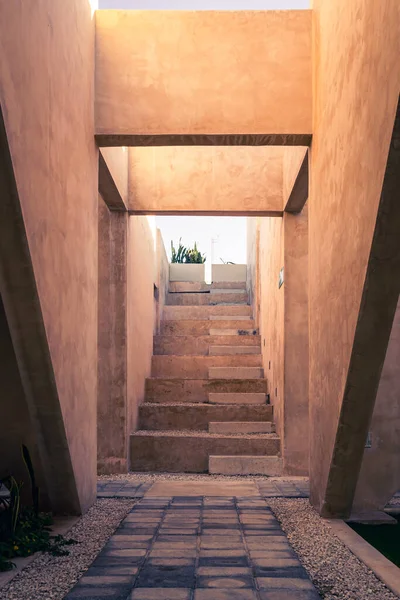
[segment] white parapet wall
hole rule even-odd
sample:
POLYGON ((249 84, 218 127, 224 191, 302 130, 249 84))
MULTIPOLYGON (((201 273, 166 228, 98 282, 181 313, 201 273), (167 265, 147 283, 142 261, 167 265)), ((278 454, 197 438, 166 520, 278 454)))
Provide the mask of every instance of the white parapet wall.
POLYGON ((172 281, 197 282, 205 282, 205 264, 195 264, 175 263, 171 263, 169 267, 169 280, 172 281))
POLYGON ((212 282, 227 282, 242 281, 246 281, 247 277, 247 264, 212 264, 212 282))

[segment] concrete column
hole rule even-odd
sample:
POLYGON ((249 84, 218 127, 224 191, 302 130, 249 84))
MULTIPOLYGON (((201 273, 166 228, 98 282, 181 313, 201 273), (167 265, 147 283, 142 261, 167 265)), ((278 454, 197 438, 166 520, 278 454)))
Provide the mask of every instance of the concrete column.
POLYGON ((284 383, 284 399, 282 437, 284 466, 284 473, 292 475, 308 475, 309 459, 308 436, 308 369, 309 363, 308 352, 308 211, 307 205, 300 214, 285 213, 283 217, 284 231, 284 383))
POLYGON ((98 314, 98 419, 97 427, 98 437, 98 472, 103 474, 128 472, 127 391, 127 233, 128 213, 110 211, 99 195, 99 255, 98 314))

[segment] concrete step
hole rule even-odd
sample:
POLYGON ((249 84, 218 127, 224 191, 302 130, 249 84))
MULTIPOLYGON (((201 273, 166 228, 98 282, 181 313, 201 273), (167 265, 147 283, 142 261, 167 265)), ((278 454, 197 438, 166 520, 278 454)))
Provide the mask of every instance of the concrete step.
POLYGON ((235 289, 246 290, 246 282, 240 281, 235 282, 217 282, 209 284, 202 282, 169 282, 169 292, 173 293, 186 292, 208 292, 212 289, 218 288, 219 289, 235 289))
MULTIPOLYGON (((245 348, 254 347, 260 349, 261 340, 260 336, 212 336, 208 335, 200 336, 183 336, 162 335, 153 337, 153 353, 157 355, 160 354, 191 355, 203 356, 211 354, 210 351, 211 347, 216 347, 223 346, 226 348, 234 347, 238 348, 245 347, 245 348)), ((230 349, 226 354, 231 354, 230 349)))
POLYGON ((279 456, 239 455, 210 455, 209 460, 209 474, 236 475, 255 475, 278 476, 282 475, 282 460, 279 456))
POLYGON ((246 327, 242 329, 222 328, 221 327, 215 328, 215 321, 209 331, 210 335, 217 336, 225 335, 226 336, 238 336, 242 337, 251 336, 255 336, 259 335, 258 329, 250 329, 246 327))
POLYGON ((210 392, 208 400, 210 404, 239 405, 247 404, 248 405, 266 405, 266 393, 258 392, 210 392))
POLYGON ((212 321, 208 319, 206 320, 162 320, 160 326, 160 333, 163 335, 193 335, 193 336, 210 334, 210 330, 216 328, 221 330, 228 329, 234 329, 238 330, 251 329, 255 327, 253 320, 246 320, 238 318, 240 319, 226 320, 222 320, 212 321))
POLYGON ((212 377, 209 374, 211 368, 217 368, 221 369, 230 368, 239 369, 220 376, 216 373, 215 378, 227 378, 231 374, 232 378, 249 378, 256 377, 256 371, 261 372, 261 355, 239 355, 217 356, 185 356, 163 355, 153 355, 152 360, 152 367, 151 371, 152 377, 171 378, 186 378, 191 379, 212 377), (245 371, 249 368, 254 370, 245 371))
MULTIPOLYGON (((209 316, 210 321, 233 321, 238 320, 238 317, 234 315, 218 315, 214 316, 214 315, 209 316)), ((254 322, 251 316, 249 315, 247 316, 241 316, 240 319, 242 321, 246 321, 246 325, 247 323, 249 327, 255 327, 254 322), (249 324, 248 321, 252 321, 249 324)))
POLYGON ((179 402, 200 403, 208 403, 210 394, 220 393, 225 394, 242 394, 255 393, 262 394, 264 404, 266 401, 266 396, 268 389, 267 379, 239 379, 235 380, 217 379, 211 380, 207 378, 199 379, 191 379, 179 378, 175 379, 167 378, 146 378, 145 396, 146 402, 157 403, 175 403, 179 402))
POLYGON ((273 434, 260 434, 237 436, 231 435, 227 436, 211 434, 204 432, 184 431, 180 432, 168 431, 138 431, 130 435, 130 466, 133 471, 190 472, 204 473, 208 471, 210 456, 230 455, 275 456, 280 450, 280 442, 279 437, 273 434))
POLYGON ((228 289, 227 293, 212 294, 210 293, 202 294, 204 293, 168 293, 166 299, 166 305, 181 305, 185 306, 196 305, 213 305, 225 303, 232 304, 248 304, 248 294, 244 291, 229 291, 228 289))
POLYGON ((224 316, 229 312, 229 314, 236 318, 251 317, 252 313, 252 307, 245 304, 239 304, 229 305, 226 304, 222 305, 187 306, 164 306, 162 318, 168 320, 190 319, 203 320, 213 317, 224 316))
POLYGON ((208 335, 200 336, 183 336, 161 335, 159 336, 154 336, 153 343, 153 355, 191 355, 202 356, 220 354, 216 352, 211 353, 211 348, 220 347, 228 348, 226 354, 231 354, 230 347, 232 346, 237 349, 246 348, 256 348, 255 353, 261 353, 261 340, 260 336, 212 336, 208 335))
POLYGON ((223 421, 225 422, 217 421, 210 421, 208 429, 209 433, 222 434, 240 434, 271 433, 275 433, 275 428, 274 423, 265 421, 223 421))
MULTIPOLYGON (((264 377, 263 368, 258 366, 214 366, 208 368, 208 375, 210 379, 258 379, 264 377)), ((248 359, 252 355, 234 357, 238 359, 248 359)), ((257 354, 254 358, 258 358, 257 354)))
MULTIPOLYGON (((144 403, 139 406, 139 430, 199 430, 208 431, 210 422, 218 421, 218 425, 229 425, 233 427, 237 422, 250 421, 254 429, 258 425, 264 429, 269 426, 272 419, 273 411, 271 405, 213 405, 200 403, 194 404, 187 403, 163 404, 144 403)), ((249 433, 258 433, 250 431, 249 433)))
POLYGON ((233 345, 209 345, 209 356, 220 355, 226 355, 233 354, 231 355, 246 354, 257 354, 261 355, 261 345, 241 345, 239 346, 231 344, 233 345))

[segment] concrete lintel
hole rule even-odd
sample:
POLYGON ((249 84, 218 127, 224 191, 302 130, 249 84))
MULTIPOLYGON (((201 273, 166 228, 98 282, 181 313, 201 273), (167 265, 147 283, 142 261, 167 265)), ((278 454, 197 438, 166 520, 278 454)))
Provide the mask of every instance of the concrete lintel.
POLYGON ((54 512, 79 514, 81 509, 73 466, 51 358, 26 232, 3 115, 0 106, 0 190, 2 199, 0 203, 0 291, 19 369, 46 481, 48 495, 54 512))
POLYGON ((399 200, 400 178, 400 102, 399 100, 395 119, 370 253, 345 388, 323 505, 321 511, 322 516, 328 517, 347 518, 350 513, 363 457, 366 437, 371 419, 400 291, 400 204, 399 200))
POLYGON ((395 595, 400 596, 400 571, 398 567, 367 542, 353 530, 342 520, 326 520, 333 532, 351 552, 375 574, 395 595))
POLYGON ((301 212, 308 198, 309 190, 309 153, 307 149, 303 159, 299 166, 299 169, 297 174, 291 191, 287 199, 285 207, 285 211, 291 213, 297 213, 301 212))
POLYGON ((189 134, 161 134, 157 135, 137 134, 116 134, 111 132, 107 133, 102 132, 95 135, 96 141, 99 147, 118 147, 122 146, 141 147, 174 146, 310 146, 312 137, 311 133, 297 134, 283 134, 275 133, 253 134, 213 134, 209 133, 189 134))
POLYGON ((113 175, 112 171, 101 149, 99 152, 99 177, 98 182, 99 192, 109 209, 109 210, 126 212, 127 208, 123 198, 113 175))
POLYGON ((158 215, 160 214, 170 216, 209 216, 250 216, 273 217, 283 217, 283 211, 252 211, 246 210, 240 211, 236 210, 212 211, 214 210, 202 211, 191 210, 173 211, 158 210, 153 211, 149 210, 144 211, 130 209, 128 212, 129 215, 158 215))

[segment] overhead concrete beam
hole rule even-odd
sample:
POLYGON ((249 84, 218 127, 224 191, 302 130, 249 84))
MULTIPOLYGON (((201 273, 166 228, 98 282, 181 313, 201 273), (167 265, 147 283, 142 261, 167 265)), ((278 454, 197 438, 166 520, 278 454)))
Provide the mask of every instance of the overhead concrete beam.
POLYGON ((311 11, 150 11, 102 10, 96 12, 96 136, 99 146, 200 145, 305 145, 310 143, 312 128, 311 43, 311 11))
POLYGON ((3 115, 0 107, 0 291, 16 357, 44 475, 46 482, 46 489, 52 509, 55 513, 80 513, 81 509, 62 412, 55 379, 31 257, 7 137, 3 115))
POLYGON ((350 513, 363 457, 367 433, 371 420, 400 291, 400 204, 399 200, 400 180, 400 99, 395 119, 372 243, 363 290, 359 314, 356 328, 343 400, 341 408, 326 490, 321 512, 322 516, 347 517, 350 513))
POLYGON ((186 214, 213 215, 238 214, 273 216, 283 216, 282 185, 282 155, 290 150, 281 148, 239 148, 229 147, 219 148, 199 147, 159 148, 129 148, 129 190, 128 207, 131 214, 166 214, 173 215, 186 214))
POLYGON ((309 154, 308 149, 299 148, 285 154, 283 165, 284 195, 285 212, 294 213, 301 213, 308 198, 309 188, 309 154), (301 160, 293 165, 288 165, 287 160, 291 159, 292 164, 296 159, 301 160), (285 191, 285 185, 286 181, 289 185, 289 189, 285 191))
POLYGON ((127 211, 128 177, 128 148, 104 148, 99 151, 99 192, 109 209, 113 211, 127 211))

